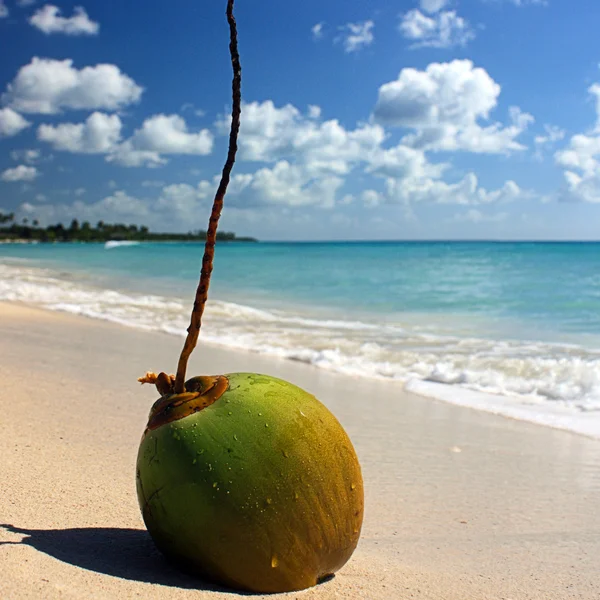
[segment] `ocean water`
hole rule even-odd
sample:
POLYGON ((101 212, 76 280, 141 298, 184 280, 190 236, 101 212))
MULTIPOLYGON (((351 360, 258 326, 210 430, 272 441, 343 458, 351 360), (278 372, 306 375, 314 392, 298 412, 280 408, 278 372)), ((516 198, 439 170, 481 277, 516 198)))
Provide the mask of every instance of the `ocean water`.
MULTIPOLYGON (((355 243, 241 243, 218 245, 213 282, 201 337, 210 342, 301 361, 351 376, 390 379, 416 393, 600 438, 600 243, 359 242, 355 243)), ((128 326, 183 335, 187 326, 203 249, 202 244, 153 243, 105 248, 103 244, 0 245, 0 298, 117 322, 128 326)))

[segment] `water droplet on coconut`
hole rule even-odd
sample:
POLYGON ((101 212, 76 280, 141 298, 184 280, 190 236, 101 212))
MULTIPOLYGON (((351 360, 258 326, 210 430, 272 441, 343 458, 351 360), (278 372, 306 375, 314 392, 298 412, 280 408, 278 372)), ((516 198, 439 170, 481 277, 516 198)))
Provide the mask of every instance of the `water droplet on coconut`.
POLYGON ((350 487, 353 492, 356 488, 356 484, 354 483, 352 483, 350 487))
POLYGON ((214 482, 212 487, 215 488, 217 488, 218 483, 216 482, 214 482))
POLYGON ((268 428, 269 426, 269 424, 265 423, 265 428, 268 428))
POLYGON ((238 438, 236 434, 234 434, 233 437, 235 441, 238 441, 238 438))
POLYGON ((266 501, 267 504, 270 505, 272 504, 272 500, 271 498, 267 498, 266 501))
POLYGON ((279 562, 278 558, 274 555, 271 560, 271 567, 273 568, 277 568, 279 564, 279 562))

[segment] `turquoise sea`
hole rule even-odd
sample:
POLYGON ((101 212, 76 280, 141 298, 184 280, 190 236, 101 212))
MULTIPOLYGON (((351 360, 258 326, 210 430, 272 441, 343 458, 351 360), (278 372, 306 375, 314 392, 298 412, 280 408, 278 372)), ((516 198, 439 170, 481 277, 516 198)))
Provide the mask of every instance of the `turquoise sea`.
MULTIPOLYGON (((391 379, 419 394, 600 437, 600 243, 381 242, 348 243, 235 243, 218 245, 213 283, 202 336, 211 342, 305 362, 352 376, 391 379)), ((0 245, 0 298, 122 323, 128 326, 182 335, 187 324, 203 249, 202 244, 153 243, 107 248, 102 244, 0 245)))

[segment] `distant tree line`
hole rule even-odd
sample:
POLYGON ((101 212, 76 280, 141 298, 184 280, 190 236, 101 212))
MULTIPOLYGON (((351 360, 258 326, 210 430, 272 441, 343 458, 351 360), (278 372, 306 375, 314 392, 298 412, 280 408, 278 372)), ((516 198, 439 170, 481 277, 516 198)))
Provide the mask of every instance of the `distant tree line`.
MULTIPOLYGON (((133 224, 128 225, 119 223, 113 224, 98 221, 94 227, 88 221, 84 221, 80 224, 76 218, 72 220, 68 228, 61 223, 41 228, 37 219, 22 218, 21 223, 16 223, 14 213, 0 213, 0 241, 4 240, 52 242, 101 242, 121 240, 132 241, 204 241, 206 237, 206 230, 201 230, 185 233, 164 233, 152 232, 144 225, 140 226, 133 224)), ((217 232, 217 241, 257 241, 250 237, 238 237, 232 232, 217 232)))

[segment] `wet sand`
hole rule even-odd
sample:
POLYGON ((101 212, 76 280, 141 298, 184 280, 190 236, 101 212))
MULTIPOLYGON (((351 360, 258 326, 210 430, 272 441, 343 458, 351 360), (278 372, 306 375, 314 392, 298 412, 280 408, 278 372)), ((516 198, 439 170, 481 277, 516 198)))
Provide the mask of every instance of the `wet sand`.
MULTIPOLYGON (((335 598, 468 600, 599 599, 600 590, 600 441, 407 394, 400 384, 348 377, 319 370, 307 365, 204 345, 196 349, 189 375, 242 371, 262 372, 285 378, 313 392, 335 413, 350 434, 362 464, 366 493, 366 512, 361 541, 353 558, 332 580, 310 590, 281 596, 288 598, 325 599, 335 598)), ((34 599, 231 598, 240 595, 181 574, 164 562, 144 530, 135 495, 134 465, 138 444, 155 391, 148 386, 140 387, 135 380, 147 370, 174 370, 182 341, 175 337, 125 328, 117 325, 0 302, 0 524, 0 597, 4 600, 34 599)))

